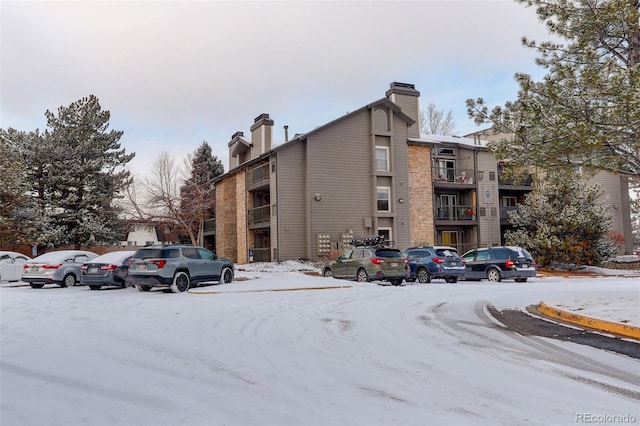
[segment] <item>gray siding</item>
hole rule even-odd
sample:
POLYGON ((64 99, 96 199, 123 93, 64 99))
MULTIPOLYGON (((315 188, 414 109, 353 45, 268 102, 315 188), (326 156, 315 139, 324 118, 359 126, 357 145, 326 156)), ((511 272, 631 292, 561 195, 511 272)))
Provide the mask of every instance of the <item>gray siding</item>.
POLYGON ((375 194, 372 185, 372 160, 369 111, 364 110, 334 124, 311 136, 307 148, 308 182, 308 194, 311 199, 316 193, 321 195, 321 201, 310 200, 310 231, 312 258, 317 258, 316 235, 321 234, 329 234, 333 247, 342 240, 341 236, 351 230, 355 236, 371 233, 373 229, 365 229, 365 217, 371 218, 375 214, 372 210, 375 194))
POLYGON ((276 232, 277 250, 277 260, 311 258, 307 250, 308 243, 307 230, 307 210, 308 200, 306 194, 306 174, 305 170, 306 156, 306 145, 302 143, 295 143, 277 152, 276 175, 276 185, 277 197, 272 197, 272 208, 275 203, 277 219, 272 225, 272 233, 276 232))
POLYGON ((478 214, 479 240, 479 246, 499 245, 501 240, 500 231, 499 204, 499 195, 497 175, 497 163, 494 157, 488 152, 478 152, 478 171, 483 171, 484 178, 478 180, 478 208, 484 208, 485 215, 478 214), (490 179, 490 171, 495 175, 493 180, 490 179), (495 212, 495 216, 491 215, 495 212))
POLYGON ((620 233, 625 239, 625 246, 621 248, 621 252, 628 254, 633 254, 633 245, 631 229, 630 212, 630 198, 628 185, 622 176, 603 171, 596 174, 590 181, 590 183, 598 183, 605 191, 601 200, 607 207, 612 216, 613 220, 612 230, 620 233))

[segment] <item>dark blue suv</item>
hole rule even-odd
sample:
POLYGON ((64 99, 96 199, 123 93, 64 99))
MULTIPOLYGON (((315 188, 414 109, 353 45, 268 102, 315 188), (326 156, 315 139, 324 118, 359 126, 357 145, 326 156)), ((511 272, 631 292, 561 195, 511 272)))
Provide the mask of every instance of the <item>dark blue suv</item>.
POLYGON ((445 246, 423 246, 409 248, 403 251, 403 255, 408 259, 410 268, 410 276, 406 281, 411 282, 430 283, 432 279, 443 279, 448 283, 456 283, 465 273, 465 266, 463 261, 458 254, 456 248, 445 246))

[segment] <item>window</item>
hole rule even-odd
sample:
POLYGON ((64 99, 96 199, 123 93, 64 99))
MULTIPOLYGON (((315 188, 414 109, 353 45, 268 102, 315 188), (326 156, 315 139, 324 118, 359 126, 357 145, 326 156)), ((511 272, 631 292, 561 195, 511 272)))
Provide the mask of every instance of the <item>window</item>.
POLYGON ((517 198, 514 196, 506 196, 501 198, 501 206, 504 207, 515 207, 517 204, 517 198))
POLYGON ((387 211, 387 212, 391 210, 390 201, 390 187, 377 187, 377 211, 387 211))
POLYGON ((376 131, 386 132, 389 131, 388 120, 387 115, 385 111, 381 109, 377 109, 374 113, 374 127, 376 131))
POLYGON ((437 159, 438 169, 438 178, 443 181, 454 182, 455 180, 455 161, 451 160, 437 159))
POLYGON ((389 147, 382 147, 378 146, 376 149, 376 154, 375 167, 376 171, 390 171, 389 162, 389 147))
POLYGON ((455 149, 451 147, 442 147, 438 149, 438 154, 443 155, 455 155, 455 149))
POLYGON ((387 241, 392 241, 392 232, 391 228, 387 227, 382 227, 378 228, 378 235, 384 237, 384 240, 387 241))
POLYGON ((458 243, 458 232, 456 231, 442 231, 442 244, 444 245, 456 247, 458 243))

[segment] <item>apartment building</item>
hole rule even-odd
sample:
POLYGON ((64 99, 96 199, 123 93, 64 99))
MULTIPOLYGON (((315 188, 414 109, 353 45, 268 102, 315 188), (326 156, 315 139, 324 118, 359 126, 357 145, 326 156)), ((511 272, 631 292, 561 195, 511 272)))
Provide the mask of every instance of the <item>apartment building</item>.
POLYGON ((486 148, 487 141, 476 136, 466 138, 435 135, 419 135, 419 93, 412 84, 393 82, 383 97, 308 132, 274 146, 272 137, 274 121, 266 112, 256 117, 247 136, 241 131, 235 132, 228 143, 230 170, 215 181, 216 201, 215 215, 204 223, 205 245, 237 263, 327 258, 333 251, 340 251, 354 237, 366 235, 382 235, 401 249, 420 244, 444 244, 456 247, 460 252, 480 246, 501 244, 503 232, 509 228, 507 212, 516 207, 533 188, 531 175, 516 182, 505 182, 500 173, 501 164, 486 148))
MULTIPOLYGON (((332 250, 339 250, 355 236, 375 234, 384 236, 400 247, 412 245, 412 236, 423 241, 430 240, 428 227, 412 233, 410 226, 410 199, 431 199, 429 186, 414 187, 410 195, 408 138, 418 138, 419 93, 412 84, 392 83, 385 96, 315 129, 274 147, 272 137, 274 121, 265 113, 256 117, 247 137, 242 131, 234 133, 229 142, 229 171, 216 180, 216 215, 205 223, 205 236, 209 245, 214 244, 217 253, 239 262, 297 259, 317 259, 329 255, 332 250)), ((430 212, 420 212, 414 220, 430 221, 430 212)), ((429 165, 428 152, 422 156, 429 165)))

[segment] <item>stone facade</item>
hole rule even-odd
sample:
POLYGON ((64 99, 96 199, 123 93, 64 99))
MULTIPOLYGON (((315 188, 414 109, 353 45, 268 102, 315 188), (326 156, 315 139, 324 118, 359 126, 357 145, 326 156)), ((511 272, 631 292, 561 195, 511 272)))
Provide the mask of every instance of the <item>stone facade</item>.
POLYGON ((434 226, 434 215, 431 158, 431 146, 427 145, 409 144, 408 149, 409 192, 410 206, 410 221, 411 245, 414 246, 422 244, 434 244, 435 227, 434 226))
POLYGON ((237 263, 246 263, 248 254, 246 248, 247 235, 246 216, 247 208, 246 204, 245 177, 245 170, 241 169, 227 177, 227 178, 216 183, 216 253, 220 256, 227 257, 237 263))

